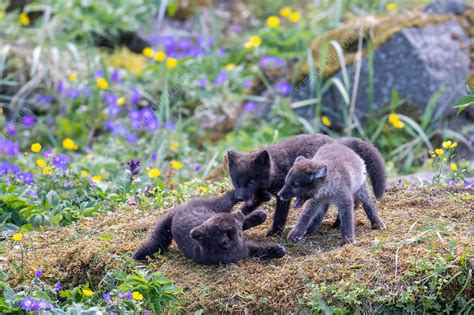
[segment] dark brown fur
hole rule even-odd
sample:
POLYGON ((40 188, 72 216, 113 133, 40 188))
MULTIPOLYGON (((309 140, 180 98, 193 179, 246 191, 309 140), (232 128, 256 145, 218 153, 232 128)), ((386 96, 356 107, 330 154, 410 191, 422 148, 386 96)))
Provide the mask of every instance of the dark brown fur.
MULTIPOLYGON (((267 235, 271 235, 282 232, 285 226, 289 209, 290 201, 285 201, 278 198, 277 194, 284 185, 286 175, 292 166, 296 158, 300 156, 311 158, 315 155, 319 148, 325 144, 337 142, 326 135, 316 134, 309 134, 295 136, 261 150, 248 153, 238 153, 230 150, 227 155, 229 166, 229 171, 236 193, 236 198, 246 202, 242 209, 242 213, 249 213, 255 209, 263 202, 269 199, 270 194, 276 196, 277 203, 272 226, 267 235)), ((367 170, 372 181, 372 186, 379 198, 385 189, 385 170, 383 160, 375 147, 366 142, 351 138, 341 140, 343 144, 348 146, 361 156, 367 166, 367 170)))
POLYGON ((257 257, 263 259, 281 258, 285 253, 285 248, 279 245, 265 245, 244 239, 243 230, 251 228, 264 222, 266 218, 265 211, 258 210, 246 217, 239 211, 230 213, 236 202, 233 190, 220 197, 194 199, 171 210, 160 219, 154 229, 151 236, 133 255, 134 260, 142 260, 156 252, 166 252, 173 239, 174 239, 179 249, 188 257, 201 264, 205 265, 236 262, 246 257, 257 257))
POLYGON ((295 242, 300 241, 309 231, 313 232, 317 231, 330 204, 335 204, 338 208, 338 215, 340 219, 342 239, 341 243, 355 242, 353 212, 355 200, 360 200, 373 228, 384 229, 385 225, 370 198, 366 183, 366 168, 363 159, 349 148, 339 143, 331 143, 321 147, 312 160, 302 157, 298 157, 286 177, 285 184, 279 193, 280 198, 286 200, 297 197, 297 204, 301 205, 309 198, 295 226, 288 235, 289 239, 295 242))

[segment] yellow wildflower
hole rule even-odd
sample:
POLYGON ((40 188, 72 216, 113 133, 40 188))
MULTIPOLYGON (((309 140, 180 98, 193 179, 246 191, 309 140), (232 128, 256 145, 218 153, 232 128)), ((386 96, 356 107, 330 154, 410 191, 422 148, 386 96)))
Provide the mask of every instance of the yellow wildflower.
POLYGON ((69 150, 77 150, 78 148, 77 144, 73 140, 69 138, 65 138, 62 142, 62 145, 64 149, 69 150))
POLYGON ((301 14, 297 12, 292 12, 288 17, 289 21, 293 23, 297 23, 300 19, 301 18, 301 14))
POLYGON ((102 181, 103 177, 99 175, 95 175, 97 176, 92 176, 92 180, 96 182, 102 181))
POLYGON ((37 166, 41 168, 47 167, 46 166, 46 162, 42 159, 38 159, 36 162, 37 166))
POLYGON ((53 171, 51 167, 45 167, 43 170, 42 174, 45 175, 52 173, 52 171, 53 171))
POLYGON ((87 289, 83 289, 82 292, 84 296, 88 297, 92 296, 94 292, 91 290, 87 289))
POLYGON ((452 140, 447 140, 442 143, 442 146, 446 149, 456 148, 457 147, 457 143, 455 142, 450 141, 452 140))
POLYGON ((148 176, 151 178, 155 178, 159 176, 160 176, 161 173, 159 169, 155 168, 148 171, 148 176))
POLYGON ((388 120, 393 127, 400 129, 404 128, 404 124, 399 118, 397 114, 393 113, 391 115, 390 113, 388 120))
POLYGON ((269 16, 266 21, 267 25, 271 28, 278 28, 280 24, 280 19, 276 16, 269 16))
POLYGON ((168 69, 172 69, 176 67, 177 65, 177 59, 173 58, 168 58, 166 61, 166 66, 168 69))
POLYGON ((447 158, 445 157, 441 160, 444 162, 448 161, 447 160, 447 158))
POLYGON ((262 42, 262 39, 257 35, 253 35, 255 36, 251 36, 249 40, 245 43, 244 47, 247 48, 255 48, 260 46, 262 42))
POLYGON ((147 47, 143 49, 143 55, 148 58, 152 58, 154 56, 154 52, 152 48, 148 47, 147 47))
POLYGON ((444 150, 440 148, 436 149, 435 148, 435 153, 439 156, 440 156, 444 154, 444 150))
POLYGON ((132 292, 132 298, 135 300, 139 301, 143 300, 143 295, 139 292, 136 291, 132 292))
POLYGON ((106 79, 105 79, 101 77, 99 77, 98 79, 97 77, 96 83, 99 88, 103 90, 107 89, 109 85, 106 79))
POLYGON ((82 170, 81 172, 81 176, 87 177, 90 176, 89 172, 85 170, 82 170))
POLYGON ((280 16, 285 17, 289 17, 292 12, 292 9, 289 7, 282 7, 284 8, 280 9, 279 14, 280 16))
POLYGON ((327 116, 322 116, 321 120, 324 125, 328 127, 330 127, 332 124, 330 120, 327 116))
POLYGON ((451 170, 456 171, 458 170, 458 167, 456 163, 452 162, 451 164, 450 162, 450 166, 451 170))
POLYGON ((161 62, 165 60, 167 56, 165 52, 161 51, 159 51, 154 55, 154 59, 159 62, 161 62))
POLYGON ((19 15, 19 23, 24 26, 28 26, 30 23, 30 21, 29 17, 27 13, 24 12, 19 15))
POLYGON ((184 166, 182 162, 174 160, 173 161, 172 159, 171 164, 172 169, 178 170, 183 168, 183 166, 184 166))
POLYGON ((5 15, 5 11, 4 10, 0 10, 0 21, 3 20, 3 19, 5 15))
POLYGON ((73 73, 69 75, 69 80, 72 81, 76 81, 77 77, 78 76, 74 73, 73 73))
POLYGON ((230 63, 226 65, 225 68, 225 69, 230 71, 234 69, 236 66, 234 63, 230 63))
POLYGON ((31 146, 31 151, 36 153, 40 151, 41 151, 42 147, 40 143, 33 143, 31 146))
POLYGON ((206 193, 209 191, 209 188, 205 186, 198 186, 198 190, 206 193))
POLYGON ((16 233, 12 235, 12 240, 15 241, 20 242, 22 240, 23 236, 21 233, 16 233))
POLYGON ((170 145, 170 149, 174 151, 176 151, 179 147, 179 143, 175 142, 171 142, 170 145))
POLYGON ((126 99, 123 97, 119 97, 116 102, 116 103, 118 106, 122 106, 126 104, 126 99))
POLYGON ((394 13, 397 12, 397 7, 395 3, 394 2, 390 2, 386 4, 386 9, 389 11, 394 13))

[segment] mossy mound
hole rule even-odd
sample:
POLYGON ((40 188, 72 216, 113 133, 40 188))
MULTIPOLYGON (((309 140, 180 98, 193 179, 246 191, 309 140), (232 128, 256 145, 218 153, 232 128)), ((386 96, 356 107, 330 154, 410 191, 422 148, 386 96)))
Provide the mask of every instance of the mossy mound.
MULTIPOLYGON (((248 232, 247 237, 267 242, 282 242, 287 248, 287 255, 282 259, 266 262, 249 259, 232 265, 211 267, 197 265, 183 256, 173 244, 170 252, 149 262, 148 269, 161 272, 184 290, 183 310, 187 312, 203 309, 210 311, 259 311, 272 312, 320 310, 327 306, 344 311, 359 309, 367 311, 385 311, 395 308, 410 308, 417 312, 438 305, 461 305, 472 298, 473 288, 468 276, 472 273, 472 238, 468 229, 472 228, 474 195, 472 190, 458 189, 398 188, 389 189, 377 206, 388 227, 386 231, 371 230, 367 218, 361 209, 357 209, 356 222, 357 245, 338 247, 340 232, 330 227, 336 212, 332 209, 323 224, 321 231, 297 245, 289 244, 285 238, 265 238, 265 233, 271 221, 248 232)), ((23 245, 27 253, 25 260, 28 267, 41 268, 44 276, 52 282, 61 279, 68 287, 88 282, 94 287, 109 270, 116 269, 128 270, 137 266, 129 258, 131 253, 145 239, 161 211, 143 211, 132 207, 91 219, 85 219, 72 226, 25 234, 23 245)), ((7 250, 6 258, 8 262, 19 262, 20 249, 7 250)), ((17 271, 10 266, 11 283, 17 285, 20 281, 17 271)), ((288 227, 294 223, 300 211, 291 211, 288 227)), ((271 206, 263 206, 271 212, 271 206)))
MULTIPOLYGON (((405 28, 414 27, 422 27, 429 24, 436 24, 443 23, 451 19, 457 19, 453 16, 417 14, 411 12, 410 14, 393 16, 370 16, 363 18, 359 18, 347 23, 342 26, 314 39, 310 46, 312 53, 315 67, 319 69, 321 54, 321 49, 324 44, 333 41, 338 42, 344 52, 345 65, 350 65, 354 63, 357 53, 359 37, 359 32, 362 31, 364 37, 364 41, 369 40, 375 49, 385 43, 394 35, 405 28)), ((330 46, 325 60, 324 69, 324 76, 329 77, 339 71, 341 66, 337 53, 334 47, 330 46)), ((303 64, 301 71, 301 78, 307 76, 309 72, 308 64, 303 64)), ((367 53, 367 47, 364 43, 363 50, 364 57, 367 53)))

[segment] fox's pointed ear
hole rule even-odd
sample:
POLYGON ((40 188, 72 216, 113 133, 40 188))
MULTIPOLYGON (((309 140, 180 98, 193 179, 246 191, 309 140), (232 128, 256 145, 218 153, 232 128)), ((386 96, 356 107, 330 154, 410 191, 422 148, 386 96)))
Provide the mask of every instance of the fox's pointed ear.
POLYGON ((307 159, 303 156, 298 156, 295 160, 295 162, 301 161, 307 159))
POLYGON ((327 176, 327 167, 326 165, 322 165, 317 168, 316 169, 313 173, 312 176, 312 180, 315 181, 323 178, 327 176))
POLYGON ((238 157, 238 153, 232 150, 229 150, 226 155, 227 159, 229 165, 233 165, 234 164, 237 157, 238 157))
POLYGON ((237 211, 232 214, 237 221, 241 224, 243 224, 243 223, 245 219, 245 215, 239 210, 237 211))
POLYGON ((256 158, 255 163, 260 166, 270 166, 270 156, 267 150, 262 150, 264 151, 260 152, 256 158))
POLYGON ((204 229, 202 225, 191 230, 190 233, 191 238, 197 240, 197 241, 201 241, 204 237, 204 229))

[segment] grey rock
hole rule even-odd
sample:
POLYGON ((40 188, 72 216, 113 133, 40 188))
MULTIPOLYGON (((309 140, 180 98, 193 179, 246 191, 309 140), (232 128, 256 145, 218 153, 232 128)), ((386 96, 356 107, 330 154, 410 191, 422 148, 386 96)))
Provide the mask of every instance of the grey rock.
MULTIPOLYGON (((356 102, 356 113, 359 117, 364 116, 369 112, 383 108, 390 103, 392 90, 397 90, 401 98, 407 100, 412 110, 422 114, 432 95, 444 87, 445 91, 438 100, 437 114, 441 115, 446 112, 457 98, 465 94, 465 84, 469 75, 470 60, 469 55, 469 38, 459 24, 455 20, 437 24, 430 24, 420 28, 416 27, 407 28, 397 33, 374 52, 373 57, 374 76, 373 103, 369 105, 369 65, 366 58, 362 59, 360 80, 356 102)), ((323 95, 323 108, 329 109, 335 115, 334 120, 341 120, 341 106, 345 106, 342 96, 336 87, 332 86, 323 95)), ((294 97, 297 101, 309 98, 309 88, 297 88, 294 97)), ((310 119, 313 114, 313 109, 307 107, 297 110, 298 114, 310 119)), ((351 81, 353 81, 355 64, 347 67, 351 81)), ((342 73, 340 71, 334 75, 342 81, 342 73)))

